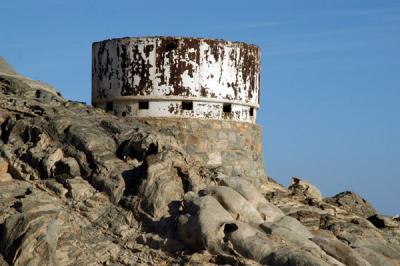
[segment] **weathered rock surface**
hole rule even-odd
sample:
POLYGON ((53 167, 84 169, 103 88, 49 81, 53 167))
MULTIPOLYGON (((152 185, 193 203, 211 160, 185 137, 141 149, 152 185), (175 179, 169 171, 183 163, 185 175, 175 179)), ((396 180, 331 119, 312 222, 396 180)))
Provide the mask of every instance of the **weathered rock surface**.
POLYGON ((308 182, 299 178, 295 177, 292 177, 291 186, 290 184, 289 190, 292 195, 298 195, 303 196, 307 199, 309 199, 317 201, 321 201, 322 197, 321 193, 318 188, 317 188, 308 182))
MULTIPOLYGON (((214 156, 205 156, 207 163, 201 164, 181 140, 179 128, 147 124, 128 117, 119 118, 78 102, 67 101, 45 86, 22 77, 0 59, 0 265, 219 265, 400 265, 400 237, 399 220, 379 214, 370 204, 353 192, 346 192, 324 199, 317 188, 302 179, 295 179, 288 190, 268 177, 256 175, 264 171, 248 171, 251 165, 237 175, 232 167, 235 158, 229 157, 229 168, 219 167, 207 161, 214 156)), ((221 128, 221 136, 229 136, 229 128, 221 128)), ((191 123, 191 120, 178 121, 181 126, 191 123)), ((197 138, 193 145, 202 142, 197 138)))
POLYGON ((338 194, 331 198, 329 198, 325 199, 326 202, 339 207, 351 213, 353 213, 362 217, 367 218, 377 213, 377 212, 373 207, 372 205, 355 193, 353 192, 347 191, 338 194))

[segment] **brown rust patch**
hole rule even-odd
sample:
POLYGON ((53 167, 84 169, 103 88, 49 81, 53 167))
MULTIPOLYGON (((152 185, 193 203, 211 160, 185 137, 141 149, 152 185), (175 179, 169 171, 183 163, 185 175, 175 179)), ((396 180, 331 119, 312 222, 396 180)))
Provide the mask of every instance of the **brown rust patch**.
POLYGON ((178 96, 196 96, 191 92, 191 88, 183 86, 182 76, 186 71, 189 76, 193 78, 195 74, 197 74, 199 70, 200 53, 200 45, 199 40, 192 39, 161 38, 157 44, 156 55, 156 73, 160 80, 158 85, 167 85, 173 89, 166 92, 167 96, 171 95, 178 96))
POLYGON ((132 44, 128 42, 122 42, 117 44, 119 48, 122 52, 119 58, 120 63, 120 67, 122 71, 122 79, 121 94, 122 96, 131 95, 147 95, 151 93, 153 88, 152 80, 150 77, 150 70, 152 66, 149 62, 150 62, 150 52, 154 49, 154 45, 146 45, 143 50, 145 56, 140 52, 139 47, 140 44, 132 44), (134 80, 138 78, 138 81, 134 80))
POLYGON ((207 97, 208 95, 207 90, 208 89, 204 87, 202 86, 201 85, 200 94, 202 97, 207 97))
POLYGON ((156 86, 161 86, 166 89, 161 93, 167 96, 183 96, 194 97, 198 96, 259 103, 260 99, 260 62, 260 53, 258 47, 238 42, 226 42, 222 40, 214 40, 190 38, 162 37, 151 37, 142 39, 128 38, 110 40, 93 44, 94 54, 92 64, 93 71, 92 78, 97 98, 107 98, 107 91, 121 89, 121 96, 152 95, 156 86), (215 61, 220 67, 216 74, 210 74, 208 78, 215 80, 225 89, 211 94, 212 88, 207 88, 207 82, 199 87, 186 87, 183 83, 183 74, 194 79, 200 75, 200 43, 206 43, 209 47, 205 54, 204 63, 215 61), (237 69, 236 74, 231 81, 223 80, 223 73, 228 70, 223 67, 228 62, 221 62, 228 59, 229 65, 237 69), (150 65, 150 56, 155 56, 155 66, 150 65), (149 74, 155 70, 155 79, 149 74), (112 53, 110 49, 116 49, 116 53, 112 53), (110 54, 116 54, 114 59, 110 54))

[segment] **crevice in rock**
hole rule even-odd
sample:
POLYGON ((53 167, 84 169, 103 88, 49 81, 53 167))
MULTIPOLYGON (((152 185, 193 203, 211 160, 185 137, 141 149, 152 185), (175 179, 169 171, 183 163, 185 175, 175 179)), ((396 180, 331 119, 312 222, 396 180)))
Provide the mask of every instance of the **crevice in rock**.
POLYGON ((185 193, 192 190, 192 188, 189 179, 189 174, 181 168, 180 167, 176 167, 176 170, 178 175, 181 179, 182 185, 184 192, 185 193))
POLYGON ((7 118, 1 125, 1 139, 6 145, 8 142, 9 137, 12 127, 11 122, 11 118, 7 118))
POLYGON ((156 144, 152 143, 151 143, 148 148, 146 153, 145 156, 157 154, 158 152, 158 148, 156 144))
POLYGON ((145 160, 141 165, 133 169, 125 171, 122 172, 122 176, 125 182, 125 189, 124 194, 125 196, 132 195, 137 195, 139 191, 140 186, 147 176, 147 170, 148 166, 145 160))
POLYGON ((226 223, 225 225, 224 223, 223 233, 224 231, 224 236, 223 240, 224 242, 228 242, 229 241, 229 237, 231 233, 236 232, 234 231, 238 230, 238 226, 234 223, 226 223))

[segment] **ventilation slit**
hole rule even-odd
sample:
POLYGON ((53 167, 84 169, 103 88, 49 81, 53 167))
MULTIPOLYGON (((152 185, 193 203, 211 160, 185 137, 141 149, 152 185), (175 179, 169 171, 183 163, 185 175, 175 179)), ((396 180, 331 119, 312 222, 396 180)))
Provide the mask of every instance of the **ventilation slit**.
POLYGON ((193 110, 193 102, 191 101, 183 101, 182 104, 182 110, 193 110))
POLYGON ((139 101, 139 109, 149 109, 149 102, 147 101, 139 101))

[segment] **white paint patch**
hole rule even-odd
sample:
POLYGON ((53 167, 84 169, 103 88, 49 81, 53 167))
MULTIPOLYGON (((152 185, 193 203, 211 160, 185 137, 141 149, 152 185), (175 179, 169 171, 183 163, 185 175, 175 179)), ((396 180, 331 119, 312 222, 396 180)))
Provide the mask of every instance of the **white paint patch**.
POLYGON ((225 119, 255 123, 256 111, 258 107, 259 89, 259 49, 254 46, 241 43, 202 39, 165 37, 148 37, 144 38, 126 38, 109 40, 93 44, 93 61, 92 100, 94 105, 105 108, 104 102, 109 101, 114 102, 113 109, 115 113, 140 117, 181 117, 221 119, 225 119), (181 103, 177 98, 189 98, 193 103, 193 110, 183 110, 181 103), (149 103, 149 109, 138 109, 138 100, 146 100, 146 96, 149 103), (223 102, 231 103, 231 113, 223 112, 223 102), (250 115, 250 108, 253 108, 253 116, 250 115), (205 98, 211 99, 206 102, 201 100, 205 98))

